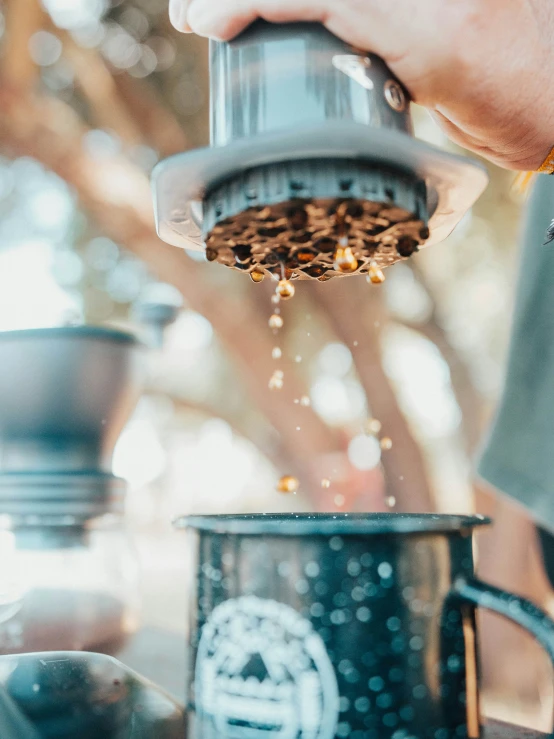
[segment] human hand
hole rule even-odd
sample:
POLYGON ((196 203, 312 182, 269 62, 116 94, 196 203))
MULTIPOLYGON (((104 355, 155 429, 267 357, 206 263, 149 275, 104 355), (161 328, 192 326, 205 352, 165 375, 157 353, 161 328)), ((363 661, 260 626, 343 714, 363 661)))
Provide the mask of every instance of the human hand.
POLYGON ((233 38, 258 17, 274 22, 307 21, 321 22, 334 34, 353 46, 380 55, 409 91, 414 101, 426 107, 452 140, 506 168, 534 171, 540 168, 554 145, 554 0, 360 0, 169 0, 172 23, 180 30, 223 40, 233 38))

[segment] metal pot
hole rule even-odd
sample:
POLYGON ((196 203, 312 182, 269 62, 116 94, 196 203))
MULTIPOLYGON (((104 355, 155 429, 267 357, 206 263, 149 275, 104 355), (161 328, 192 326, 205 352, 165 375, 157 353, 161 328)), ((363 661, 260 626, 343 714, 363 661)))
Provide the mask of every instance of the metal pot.
POLYGON ((189 706, 189 739, 238 739, 244 737, 283 739, 462 739, 481 736, 475 606, 481 606, 511 619, 536 637, 554 661, 554 623, 529 602, 480 582, 474 577, 473 529, 488 522, 481 517, 384 514, 214 516, 183 518, 177 525, 188 529, 197 567, 191 604, 189 706))
POLYGON ((122 510, 125 484, 111 473, 111 464, 114 446, 140 395, 144 371, 139 342, 132 335, 115 330, 85 326, 0 332, 0 514, 15 516, 72 516, 81 521, 122 510))
POLYGON ((0 333, 0 472, 111 471, 111 457, 115 443, 139 396, 141 373, 136 340, 132 335, 118 331, 95 327, 80 326, 4 332, 0 333))

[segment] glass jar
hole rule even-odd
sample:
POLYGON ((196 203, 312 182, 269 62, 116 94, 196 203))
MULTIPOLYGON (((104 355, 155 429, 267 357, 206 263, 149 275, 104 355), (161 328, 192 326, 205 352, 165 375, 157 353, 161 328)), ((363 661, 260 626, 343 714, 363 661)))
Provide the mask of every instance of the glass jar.
POLYGON ((84 522, 71 516, 28 516, 22 517, 0 516, 0 654, 8 654, 54 650, 88 651, 116 655, 138 626, 139 602, 137 558, 122 525, 122 518, 112 514, 84 522))

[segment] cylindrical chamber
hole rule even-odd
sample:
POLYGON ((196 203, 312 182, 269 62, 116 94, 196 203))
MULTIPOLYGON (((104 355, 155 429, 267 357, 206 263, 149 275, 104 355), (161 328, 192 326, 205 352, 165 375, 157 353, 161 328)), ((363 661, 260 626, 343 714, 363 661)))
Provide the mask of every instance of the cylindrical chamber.
POLYGON ((379 57, 355 50, 317 23, 272 24, 259 20, 231 43, 212 42, 210 48, 210 87, 211 95, 210 122, 212 146, 223 146, 243 137, 252 137, 261 133, 299 126, 320 124, 329 121, 350 121, 366 125, 371 128, 385 128, 411 133, 411 121, 406 93, 379 57))

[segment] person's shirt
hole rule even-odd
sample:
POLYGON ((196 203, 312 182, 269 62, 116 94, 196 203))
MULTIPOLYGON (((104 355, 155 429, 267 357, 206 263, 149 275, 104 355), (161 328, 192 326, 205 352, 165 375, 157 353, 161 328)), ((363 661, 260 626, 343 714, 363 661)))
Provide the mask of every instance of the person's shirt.
POLYGON ((478 474, 486 482, 524 505, 536 523, 554 533, 554 243, 545 245, 547 232, 554 216, 554 177, 540 176, 534 188, 528 207, 523 237, 523 252, 504 390, 494 423, 478 464, 478 474))

